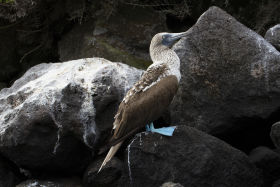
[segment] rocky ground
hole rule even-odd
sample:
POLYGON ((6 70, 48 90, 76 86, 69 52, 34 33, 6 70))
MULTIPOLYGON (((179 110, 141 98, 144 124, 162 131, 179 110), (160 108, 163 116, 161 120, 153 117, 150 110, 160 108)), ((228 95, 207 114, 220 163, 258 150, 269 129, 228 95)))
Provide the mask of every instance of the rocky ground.
POLYGON ((136 1, 95 3, 88 1, 33 1, 26 0, 13 4, 0 4, 1 28, 1 49, 0 94, 0 186, 7 187, 35 187, 146 186, 178 187, 185 186, 222 186, 235 187, 261 186, 279 186, 280 182, 280 56, 279 47, 280 29, 279 11, 280 2, 272 1, 257 3, 249 1, 240 8, 240 4, 229 1, 195 2, 189 1, 181 6, 186 11, 179 14, 174 11, 176 6, 171 9, 162 5, 161 8, 136 6, 136 1), (151 62, 148 55, 148 48, 151 37, 157 32, 187 30, 190 26, 190 33, 173 46, 181 61, 181 80, 179 90, 170 107, 162 117, 155 122, 155 126, 177 125, 173 137, 165 137, 158 134, 140 132, 125 142, 117 154, 100 173, 96 173, 106 155, 98 155, 99 149, 109 136, 112 126, 113 118, 119 103, 127 91, 140 77, 144 70, 151 62), (212 4, 220 5, 224 10, 217 7, 208 7, 212 4), (62 61, 55 63, 43 63, 41 62, 62 61), (267 17, 258 20, 264 13, 267 17), (41 12, 37 11, 40 7, 45 9, 41 12), (250 6, 255 11, 248 12, 250 6), (194 7, 187 11, 187 7, 194 7))

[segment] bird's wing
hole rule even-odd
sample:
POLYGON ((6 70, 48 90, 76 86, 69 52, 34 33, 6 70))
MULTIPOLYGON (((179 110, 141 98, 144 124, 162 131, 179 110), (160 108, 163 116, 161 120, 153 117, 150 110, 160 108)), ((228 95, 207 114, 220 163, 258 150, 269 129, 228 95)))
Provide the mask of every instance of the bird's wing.
MULTIPOLYGON (((123 140, 127 137, 133 134, 140 129, 146 124, 156 119, 164 112, 171 102, 173 98, 176 93, 178 86, 178 81, 176 76, 172 75, 164 77, 159 80, 156 78, 153 79, 157 82, 154 85, 150 78, 149 79, 150 74, 146 73, 148 74, 144 74, 140 81, 130 90, 132 94, 128 92, 127 100, 122 101, 119 107, 114 123, 114 134, 110 142, 110 145, 113 145, 123 140), (150 81, 146 86, 142 88, 141 85, 146 83, 150 81), (134 90, 136 86, 140 88, 138 90, 134 90), (145 89, 149 86, 149 89, 145 89)), ((160 72, 158 76, 162 75, 160 72)))
POLYGON ((166 70, 166 65, 164 64, 160 64, 162 65, 151 65, 144 73, 139 81, 134 84, 132 88, 128 91, 121 103, 120 103, 119 108, 114 118, 115 118, 115 121, 113 125, 113 129, 116 129, 120 124, 116 121, 119 121, 123 111, 122 107, 120 107, 120 106, 125 105, 130 102, 132 101, 135 96, 136 93, 143 92, 150 88, 153 84, 157 82, 166 70))
MULTIPOLYGON (((146 90, 159 80, 164 74, 165 71, 167 71, 167 68, 165 64, 161 64, 157 65, 151 65, 145 72, 142 76, 140 80, 134 84, 134 85, 127 93, 122 102, 128 102, 134 94, 138 92, 142 92, 146 90)), ((116 115, 117 117, 118 115, 118 111, 116 115)))

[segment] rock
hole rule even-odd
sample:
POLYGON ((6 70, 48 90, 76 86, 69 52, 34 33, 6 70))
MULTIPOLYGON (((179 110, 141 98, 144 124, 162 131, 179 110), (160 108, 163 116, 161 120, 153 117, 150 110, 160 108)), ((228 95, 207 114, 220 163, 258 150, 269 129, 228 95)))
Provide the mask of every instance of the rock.
POLYGON ((276 181, 275 181, 272 186, 273 187, 280 187, 280 179, 276 181))
POLYGON ((69 33, 65 35, 59 43, 59 49, 60 59, 62 61, 95 56, 105 58, 112 61, 119 61, 136 67, 145 69, 152 63, 149 54, 149 46, 152 38, 156 33, 168 30, 167 29, 165 23, 165 16, 158 13, 147 7, 131 6, 122 3, 117 7, 113 7, 116 9, 114 15, 106 17, 106 13, 107 9, 95 10, 96 14, 94 19, 89 20, 85 23, 81 25, 76 25, 69 33))
POLYGON ((271 128, 270 136, 275 146, 279 149, 280 149, 280 121, 275 123, 274 123, 271 128))
POLYGON ((19 170, 15 165, 15 164, 10 162, 10 161, 6 159, 1 156, 0 157, 0 186, 3 187, 13 187, 20 182, 20 181, 22 177, 20 174, 19 170))
POLYGON ((233 187, 262 186, 262 177, 259 170, 251 163, 245 154, 214 137, 188 126, 177 126, 172 137, 162 136, 158 134, 148 133, 143 133, 139 134, 132 140, 127 149, 127 172, 128 177, 125 181, 131 181, 131 186, 159 186, 166 181, 175 181, 184 186, 229 186, 233 187))
POLYGON ((72 178, 66 178, 58 179, 40 180, 35 180, 37 179, 29 180, 25 181, 17 185, 16 187, 82 187, 82 185, 80 179, 76 177, 72 178))
POLYGON ((259 168, 263 170, 263 174, 269 184, 270 185, 271 185, 273 181, 280 178, 280 155, 272 150, 266 147, 258 147, 251 151, 251 152, 249 156, 250 160, 259 168))
POLYGON ((96 145, 99 135, 111 130, 114 113, 113 111, 117 109, 118 104, 128 90, 139 78, 142 72, 136 69, 120 63, 113 63, 104 59, 98 58, 91 58, 61 63, 39 64, 28 71, 9 88, 2 89, 0 93, 0 151, 3 155, 11 160, 24 169, 34 170, 53 171, 67 173, 79 172, 88 164, 92 154, 89 148, 93 148, 96 145))
POLYGON ((101 186, 108 187, 112 187, 117 186, 118 182, 122 175, 123 168, 123 164, 120 160, 115 157, 112 158, 100 172, 101 173, 97 173, 105 157, 103 157, 99 159, 90 164, 84 175, 83 183, 84 185, 89 187, 94 186, 103 187, 101 186))
POLYGON ((280 41, 279 43, 280 39, 280 24, 278 24, 274 26, 267 31, 265 35, 265 39, 269 42, 279 51, 280 51, 280 41))
MULTIPOLYGON (((10 1, 10 3, 0 2, 4 4, 4 5, 0 7, 0 18, 5 20, 9 20, 11 22, 15 22, 19 19, 23 17, 28 16, 34 9, 39 1, 40 0, 15 0, 15 3, 10 1)), ((7 2, 9 2, 8 0, 7 2)))
POLYGON ((181 60, 181 70, 182 78, 180 82, 180 87, 171 107, 171 118, 174 124, 185 124, 195 127, 208 133, 215 134, 231 131, 235 125, 240 127, 240 120, 253 118, 262 119, 268 118, 271 114, 279 109, 280 103, 280 54, 274 47, 258 34, 244 26, 218 7, 212 7, 204 13, 190 30, 188 35, 175 44, 174 49, 181 60))
POLYGON ((167 182, 165 183, 160 187, 185 187, 181 185, 182 184, 170 182, 167 182))
POLYGON ((0 82, 4 82, 10 86, 17 79, 32 66, 45 62, 54 62, 59 61, 58 48, 57 50, 58 41, 65 32, 71 28, 75 19, 81 19, 84 13, 87 0, 75 1, 76 0, 59 1, 49 0, 45 1, 39 0, 8 0, 9 4, 1 0, 0 13, 0 49, 1 62, 0 77, 0 82), (37 11, 39 10, 45 10, 43 11, 37 11))
POLYGON ((160 6, 160 2, 156 0, 152 0, 148 2, 144 3, 139 0, 135 0, 140 3, 152 6, 159 11, 167 13, 167 18, 168 24, 173 29, 177 27, 182 27, 183 24, 188 25, 193 25, 200 15, 207 10, 210 6, 216 6, 221 8, 229 13, 238 20, 248 27, 260 34, 264 34, 269 27, 276 24, 280 23, 280 12, 278 11, 280 7, 280 2, 275 0, 257 1, 253 0, 241 1, 238 2, 234 0, 213 0, 209 1, 201 0, 175 1, 172 2, 172 6, 160 6), (174 18, 181 18, 181 22, 175 19, 174 18), (168 18, 170 17, 174 19, 168 19, 168 18))

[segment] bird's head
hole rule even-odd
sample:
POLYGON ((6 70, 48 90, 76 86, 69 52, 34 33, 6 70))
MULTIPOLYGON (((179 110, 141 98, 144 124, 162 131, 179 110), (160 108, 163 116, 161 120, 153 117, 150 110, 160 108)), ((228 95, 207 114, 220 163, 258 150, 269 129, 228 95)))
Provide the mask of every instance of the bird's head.
POLYGON ((164 51, 170 53, 171 51, 170 49, 173 44, 181 38, 187 35, 187 32, 182 32, 180 33, 159 33, 154 36, 151 42, 150 47, 150 54, 153 61, 160 61, 164 52, 164 51))
POLYGON ((181 38, 187 35, 187 32, 182 32, 180 33, 159 33, 154 36, 151 42, 151 45, 158 46, 162 45, 168 47, 170 47, 177 41, 181 38))

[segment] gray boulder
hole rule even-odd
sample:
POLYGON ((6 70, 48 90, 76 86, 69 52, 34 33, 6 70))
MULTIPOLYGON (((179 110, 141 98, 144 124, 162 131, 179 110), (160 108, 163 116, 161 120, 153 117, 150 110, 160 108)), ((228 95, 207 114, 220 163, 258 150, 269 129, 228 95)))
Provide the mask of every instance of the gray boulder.
POLYGON ((95 146, 100 135, 110 129, 111 130, 114 112, 117 108, 118 104, 128 90, 139 78, 142 71, 136 69, 120 63, 113 63, 104 59, 98 58, 91 58, 61 63, 39 64, 28 71, 9 88, 2 89, 0 93, 0 152, 21 167, 32 170, 57 171, 62 170, 69 173, 80 171, 88 164, 92 154, 89 149, 95 146))
POLYGON ((249 160, 245 154, 214 137, 193 128, 185 126, 177 126, 172 137, 168 137, 157 134, 149 133, 143 133, 136 135, 127 148, 127 158, 126 162, 127 168, 127 179, 123 181, 134 186, 160 186, 166 181, 173 181, 184 186, 222 186, 235 187, 262 186, 262 177, 259 171, 249 160))
POLYGON ((265 35, 265 39, 270 43, 279 51, 280 51, 280 24, 278 24, 274 26, 267 31, 265 35))
POLYGON ((200 17, 195 25, 189 30, 189 34, 175 45, 174 48, 181 60, 181 70, 182 78, 180 82, 180 87, 171 107, 171 112, 172 120, 176 125, 185 124, 192 126, 209 133, 214 134, 225 132, 232 130, 237 121, 243 118, 267 118, 280 107, 280 54, 274 47, 258 34, 244 26, 231 16, 217 7, 212 7, 200 17))

